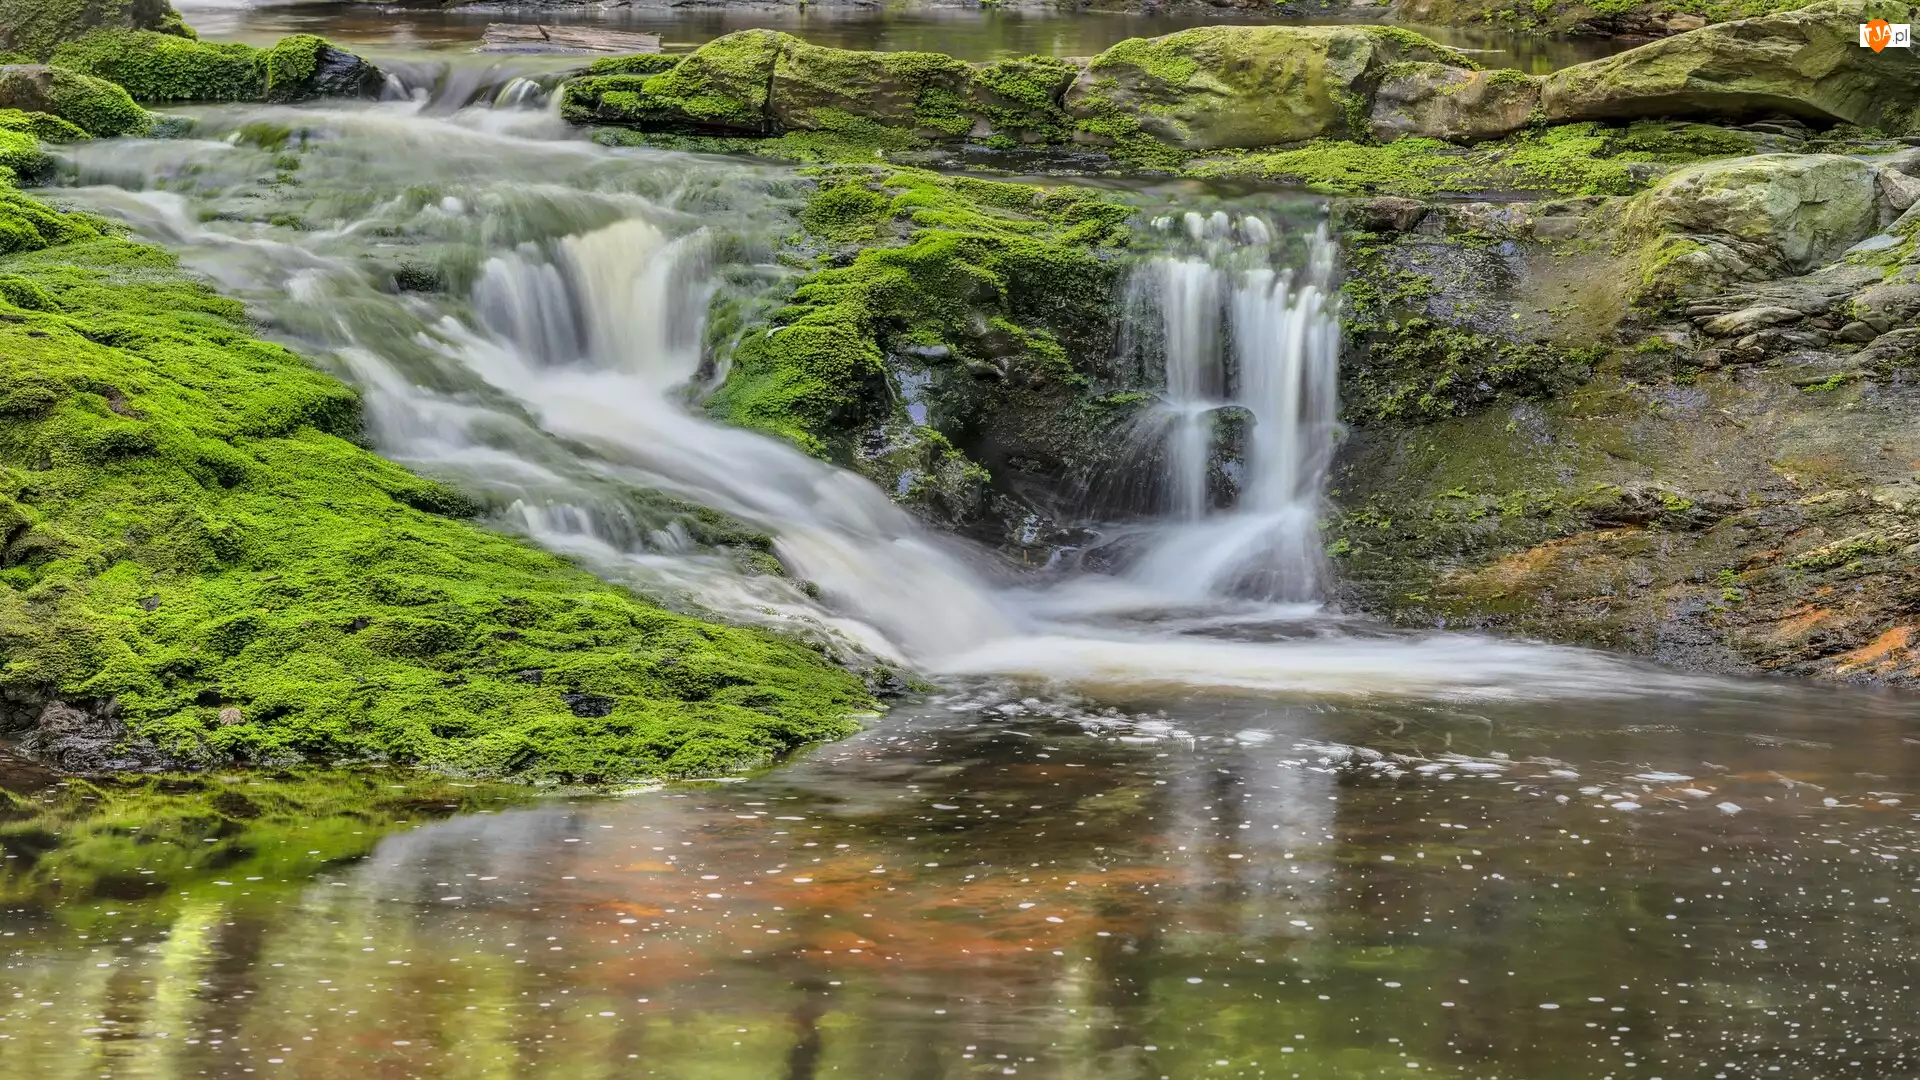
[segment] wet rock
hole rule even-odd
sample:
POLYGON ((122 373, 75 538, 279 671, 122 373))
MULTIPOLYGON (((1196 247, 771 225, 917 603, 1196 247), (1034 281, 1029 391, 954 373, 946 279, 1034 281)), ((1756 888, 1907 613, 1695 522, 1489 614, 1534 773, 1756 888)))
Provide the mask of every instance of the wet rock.
POLYGON ((1881 168, 1877 173, 1881 194, 1887 205, 1895 215, 1903 213, 1920 201, 1920 178, 1890 168, 1881 168))
POLYGON ((1876 230, 1878 190, 1874 169, 1860 160, 1834 155, 1773 154, 1706 162, 1678 170, 1628 204, 1624 220, 1625 236, 1646 245, 1641 255, 1645 290, 1694 295, 1735 280, 1806 271, 1840 254, 1876 230))
POLYGON ((1341 204, 1339 212, 1346 227, 1374 233, 1409 233, 1419 225, 1428 212, 1428 205, 1416 199, 1393 196, 1383 196, 1374 198, 1349 201, 1341 204))
POLYGON ((1541 80, 1510 70, 1472 70, 1440 63, 1421 62, 1394 64, 1376 90, 1371 113, 1371 134, 1382 143, 1411 136, 1459 141, 1475 141, 1502 137, 1524 128, 1540 102, 1541 80))
POLYGON ((1827 0, 1797 10, 1709 26, 1650 43, 1605 59, 1566 68, 1546 77, 1542 93, 1542 110, 1548 121, 1625 120, 1657 115, 1748 118, 1784 113, 1825 123, 1842 122, 1893 132, 1911 131, 1920 102, 1920 88, 1908 50, 1871 51, 1858 46, 1858 25, 1883 12, 1893 21, 1910 21, 1907 5, 1866 0, 1827 0))
POLYGON ((118 85, 96 77, 46 65, 0 65, 0 108, 42 113, 60 117, 96 137, 144 134, 151 128, 151 117, 118 85))
POLYGON ((1882 332, 1866 322, 1854 321, 1843 325, 1834 335, 1834 340, 1838 342, 1859 344, 1869 342, 1882 332))
POLYGON ((1365 134, 1370 96, 1393 64, 1416 61, 1470 68, 1462 55, 1407 32, 1382 27, 1204 26, 1157 38, 1126 40, 1094 58, 1065 94, 1065 110, 1077 120, 1098 124, 1121 117, 1163 142, 1186 149, 1269 146, 1326 137, 1351 137, 1365 134))
POLYGON ((268 83, 267 99, 276 102, 296 102, 329 97, 372 98, 379 96, 386 77, 378 67, 359 56, 322 41, 312 47, 310 73, 301 78, 268 83))
POLYGON ((53 699, 44 705, 30 728, 20 739, 16 748, 25 757, 63 773, 85 775, 124 772, 151 772, 176 767, 180 764, 161 752, 150 740, 133 736, 119 716, 118 702, 72 703, 53 699))
POLYGON ((584 692, 569 692, 561 696, 575 717, 590 718, 600 718, 610 715, 615 704, 615 699, 604 695, 584 692))
POLYGON ((1729 337, 1741 335, 1763 327, 1804 319, 1803 313, 1793 308, 1769 306, 1748 308, 1711 318, 1702 324, 1702 329, 1713 337, 1729 337))

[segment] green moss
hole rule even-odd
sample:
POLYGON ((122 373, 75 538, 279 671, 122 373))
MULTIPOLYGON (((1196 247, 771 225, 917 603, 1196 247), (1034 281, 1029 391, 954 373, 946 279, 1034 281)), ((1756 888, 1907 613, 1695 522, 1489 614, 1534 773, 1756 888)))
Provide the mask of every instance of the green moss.
POLYGON ((60 118, 90 134, 103 137, 145 133, 151 128, 152 118, 134 102, 122 88, 108 81, 59 67, 0 69, 0 99, 10 102, 14 108, 41 112, 60 118))
POLYGON ((849 712, 868 704, 860 683, 806 646, 763 631, 720 626, 662 610, 530 546, 445 515, 470 510, 466 501, 359 448, 357 396, 284 349, 249 337, 241 308, 181 276, 167 253, 103 235, 97 223, 6 192, 0 204, 0 276, 31 288, 8 288, 0 322, 0 491, 9 515, 0 567, 0 687, 13 698, 117 699, 132 730, 189 761, 376 758, 479 773, 561 778, 610 778, 719 771, 850 730, 849 712))
POLYGON ((1427 139, 1404 139, 1380 147, 1333 140, 1319 140, 1296 149, 1246 155, 1221 161, 1203 162, 1191 169, 1197 175, 1285 177, 1331 195, 1381 191, 1418 195, 1443 190, 1449 176, 1458 169, 1456 152, 1442 141, 1427 139))
POLYGON ((256 100, 262 95, 262 78, 256 62, 262 50, 239 43, 208 43, 144 31, 101 31, 61 46, 55 54, 55 63, 120 84, 137 100, 155 102, 256 100))
POLYGON ((1425 316, 1426 301, 1434 292, 1433 282, 1419 273, 1393 266, 1379 243, 1357 238, 1349 247, 1343 323, 1350 355, 1342 363, 1341 401, 1348 416, 1357 421, 1432 421, 1474 412, 1502 399, 1554 397, 1581 384, 1590 376, 1604 349, 1569 349, 1556 345, 1484 334, 1425 316))
POLYGON ((801 280, 767 328, 742 335, 727 380, 708 405, 716 417, 786 437, 816 455, 832 456, 834 440, 887 417, 895 405, 885 357, 909 346, 941 344, 952 350, 947 363, 979 363, 1041 382, 1077 379, 1061 337, 1078 334, 1079 311, 1106 312, 1117 270, 1097 252, 1122 239, 1130 209, 1087 192, 943 177, 915 170, 839 170, 827 174, 801 220, 808 229, 831 243, 892 230, 900 242, 864 247, 850 264, 816 270, 801 280))
POLYGON ((668 127, 683 126, 690 130, 768 131, 768 92, 778 55, 791 39, 787 35, 767 30, 752 30, 726 35, 700 47, 671 69, 646 78, 632 107, 636 113, 668 127))
POLYGON ((0 49, 15 53, 16 59, 0 55, 0 63, 45 61, 59 45, 97 29, 125 29, 153 31, 189 39, 195 35, 165 0, 0 0, 0 49))
POLYGON ((306 34, 291 35, 264 49, 244 44, 204 42, 146 31, 102 30, 60 46, 53 59, 58 64, 117 83, 140 102, 217 101, 291 101, 310 96, 323 51, 332 47, 323 38, 306 34))
POLYGON ((669 71, 679 64, 682 57, 678 55, 655 53, 600 58, 592 62, 586 70, 588 75, 635 75, 648 76, 669 71))
POLYGON ((1564 195, 1628 194, 1642 189, 1671 166, 1685 162, 1753 153, 1756 145, 1749 133, 1704 124, 1642 120, 1623 127, 1583 122, 1527 131, 1466 150, 1431 139, 1404 139, 1380 147, 1338 140, 1320 140, 1292 149, 1247 153, 1195 162, 1188 170, 1197 176, 1285 178, 1330 194, 1387 193, 1414 195, 1506 189, 1546 191, 1564 195))

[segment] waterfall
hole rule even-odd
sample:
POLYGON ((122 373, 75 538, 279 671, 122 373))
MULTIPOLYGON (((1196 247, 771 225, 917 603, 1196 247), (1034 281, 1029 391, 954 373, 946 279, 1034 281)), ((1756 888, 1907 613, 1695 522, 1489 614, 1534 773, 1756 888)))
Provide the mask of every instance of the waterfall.
POLYGON ((1335 249, 1325 232, 1280 231, 1260 217, 1192 214, 1160 224, 1161 252, 1142 263, 1127 305, 1167 391, 1149 419, 1162 498, 1115 573, 1068 573, 993 584, 974 566, 991 558, 923 527, 870 482, 760 433, 712 423, 687 400, 701 382, 704 321, 722 280, 773 284, 784 272, 769 256, 791 224, 789 174, 766 164, 599 146, 573 136, 548 108, 439 107, 410 93, 405 100, 309 108, 238 106, 206 111, 196 137, 75 143, 60 151, 82 186, 60 193, 179 251, 187 264, 254 309, 268 329, 363 389, 368 436, 380 452, 477 495, 498 524, 668 605, 795 631, 937 676, 1009 677, 1124 695, 1210 688, 1268 694, 1606 694, 1627 685, 1617 666, 1595 655, 1451 635, 1349 634, 1316 610, 1325 581, 1315 520, 1335 434, 1335 249), (688 506, 705 507, 766 536, 789 576, 771 574, 717 538, 696 536, 688 506), (273 183, 279 155, 237 137, 244 126, 263 121, 302 129, 300 184, 273 183), (396 290, 391 268, 420 262, 442 270, 440 289, 396 290))
POLYGON ((1151 419, 1162 430, 1169 518, 1155 530, 1146 554, 1131 567, 1129 577, 1164 594, 1195 599, 1231 595, 1269 601, 1308 602, 1322 595, 1325 575, 1317 525, 1324 483, 1336 437, 1339 340, 1336 290, 1337 250, 1323 223, 1306 240, 1302 267, 1286 266, 1272 226, 1261 217, 1193 214, 1156 219, 1154 227, 1169 238, 1168 250, 1146 263, 1131 294, 1137 316, 1157 322, 1166 397, 1151 419))

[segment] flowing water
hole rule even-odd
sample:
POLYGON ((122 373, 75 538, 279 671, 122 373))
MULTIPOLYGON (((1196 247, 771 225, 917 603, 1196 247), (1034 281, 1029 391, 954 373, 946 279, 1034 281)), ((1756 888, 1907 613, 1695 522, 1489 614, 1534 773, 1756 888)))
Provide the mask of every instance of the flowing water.
POLYGON ((1170 218, 1137 270, 1133 312, 1161 369, 1170 510, 1137 522, 1136 554, 1110 570, 1025 578, 918 526, 875 487, 774 440, 708 423, 697 410, 710 303, 765 304, 788 274, 772 255, 806 189, 788 169, 750 162, 597 146, 573 136, 528 93, 442 83, 442 96, 369 105, 201 110, 189 137, 70 147, 62 199, 121 218, 252 307, 265 327, 362 387, 379 450, 483 496, 507 528, 672 605, 778 625, 914 664, 946 689, 767 776, 515 808, 463 789, 330 801, 328 780, 256 777, 127 790, 3 774, 13 807, 0 816, 0 1075, 75 1076, 1195 1077, 1199 1076, 1910 1076, 1918 726, 1912 698, 1683 676, 1584 651, 1453 635, 1395 633, 1319 612, 1311 530, 1333 429, 1335 254, 1324 236, 1249 210, 1170 218), (705 540, 685 504, 711 507, 775 536, 778 557, 820 594, 744 569, 705 540), (1221 495, 1190 428, 1217 438, 1227 412, 1246 449, 1221 495), (527 107, 458 108, 471 97, 527 107))

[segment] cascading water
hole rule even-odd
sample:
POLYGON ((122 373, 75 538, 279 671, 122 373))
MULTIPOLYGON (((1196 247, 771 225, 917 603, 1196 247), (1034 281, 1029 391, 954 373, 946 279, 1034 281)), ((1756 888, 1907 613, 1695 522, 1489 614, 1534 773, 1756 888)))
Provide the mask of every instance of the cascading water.
POLYGON ((1274 229, 1264 218, 1192 213, 1155 220, 1170 248, 1144 265, 1130 293, 1135 318, 1155 321, 1167 393, 1150 419, 1163 435, 1171 518, 1153 533, 1147 551, 1129 570, 1129 577, 1169 596, 1196 599, 1225 594, 1281 602, 1310 602, 1321 596, 1323 574, 1318 522, 1322 492, 1336 437, 1339 336, 1334 283, 1338 251, 1322 223, 1308 238, 1299 270, 1280 263, 1274 229))
POLYGON ((994 588, 973 564, 985 558, 922 528, 869 481, 809 457, 781 441, 706 421, 686 400, 699 372, 704 318, 722 275, 774 283, 783 272, 767 258, 801 192, 784 169, 717 159, 602 147, 579 139, 526 89, 479 94, 468 77, 437 79, 442 96, 319 108, 202 109, 196 138, 80 144, 66 150, 69 169, 84 185, 61 194, 126 220, 254 307, 273 332, 335 365, 365 391, 369 431, 380 451, 486 497, 498 523, 672 604, 812 631, 928 672, 1048 678, 1107 693, 1144 685, 1322 693, 1617 693, 1618 665, 1594 654, 1444 635, 1274 634, 1261 628, 1291 601, 1315 599, 1321 583, 1315 519, 1334 434, 1333 247, 1322 230, 1301 246, 1255 217, 1188 216, 1140 277, 1166 348, 1168 464, 1174 504, 1123 577, 1085 574, 1038 588, 994 588), (767 534, 792 578, 746 571, 661 499, 710 508, 767 534), (302 131, 298 184, 282 180, 282 153, 246 141, 260 124, 302 131), (416 295, 385 284, 410 259, 440 267, 443 287, 416 295), (1244 430, 1244 450, 1223 465, 1218 432, 1230 420, 1244 430))

